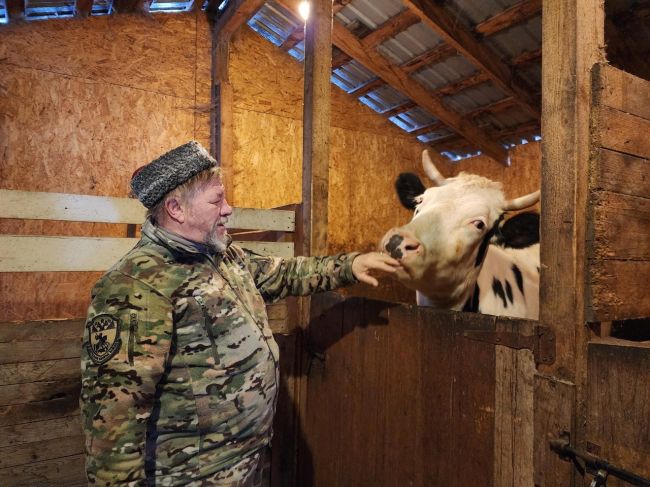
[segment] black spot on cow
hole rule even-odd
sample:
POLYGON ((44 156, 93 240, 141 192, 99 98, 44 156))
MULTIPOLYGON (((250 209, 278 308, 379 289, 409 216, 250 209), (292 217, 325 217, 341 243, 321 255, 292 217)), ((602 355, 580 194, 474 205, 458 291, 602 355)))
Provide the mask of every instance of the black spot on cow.
POLYGON ((395 234, 389 240, 385 247, 391 256, 396 259, 401 259, 403 256, 402 250, 399 247, 404 239, 401 235, 395 234))
POLYGON ((498 279, 494 278, 493 280, 492 289, 495 295, 496 296, 500 297, 502 299, 504 308, 507 308, 507 304, 506 297, 502 283, 498 279))
POLYGON ((523 296, 524 294, 523 281, 523 277, 521 271, 516 264, 513 264, 512 267, 513 274, 514 274, 517 286, 520 291, 523 296))
POLYGON ((418 176, 413 173, 400 173, 395 183, 395 188, 401 204, 406 208, 411 210, 415 209, 416 204, 414 199, 423 194, 426 188, 418 176))
POLYGON ((506 282, 506 286, 505 288, 506 294, 510 303, 514 304, 513 294, 511 285, 509 281, 507 279, 506 282))
POLYGON ((537 243, 539 243, 539 235, 540 217, 538 213, 532 212, 524 212, 516 215, 507 220, 501 225, 496 243, 501 246, 512 248, 525 248, 537 243))
POLYGON ((479 312, 479 303, 480 289, 477 283, 474 289, 473 295, 468 299, 463 308, 462 311, 469 312, 479 312))

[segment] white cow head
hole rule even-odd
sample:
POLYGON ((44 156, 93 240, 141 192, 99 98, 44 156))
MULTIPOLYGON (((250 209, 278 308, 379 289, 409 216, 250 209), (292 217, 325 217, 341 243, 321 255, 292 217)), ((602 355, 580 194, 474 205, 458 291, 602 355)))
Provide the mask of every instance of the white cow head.
POLYGON ((402 204, 416 211, 411 222, 403 226, 389 230, 381 240, 380 248, 401 262, 402 266, 396 274, 399 281, 427 297, 429 302, 438 308, 461 309, 472 293, 490 241, 504 212, 529 207, 539 201, 539 191, 513 200, 506 200, 500 183, 473 174, 461 173, 456 177, 444 178, 433 164, 426 149, 422 155, 424 171, 436 186, 426 189, 417 176, 411 173, 401 174, 395 184, 402 204))

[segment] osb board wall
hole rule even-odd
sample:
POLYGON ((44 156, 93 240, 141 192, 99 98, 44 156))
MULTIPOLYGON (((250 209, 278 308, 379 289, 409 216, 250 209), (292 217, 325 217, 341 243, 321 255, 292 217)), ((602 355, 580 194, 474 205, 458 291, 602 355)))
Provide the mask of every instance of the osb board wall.
MULTIPOLYGON (((208 23, 202 14, 161 15, 145 16, 122 15, 18 24, 0 28, 0 133, 0 187, 7 189, 72 193, 123 197, 128 194, 128 181, 133 170, 161 153, 193 138, 209 146, 209 125, 211 42, 208 23)), ((85 315, 92 285, 100 275, 96 273, 37 273, 33 274, 0 274, 2 321, 78 317, 85 315)), ((10 234, 125 236, 125 226, 0 220, 0 232, 10 234)))
MULTIPOLYGON (((233 119, 234 145, 233 166, 230 170, 234 205, 267 208, 300 202, 301 196, 303 82, 303 65, 244 26, 232 39, 229 61, 229 77, 233 90, 233 119)), ((423 145, 393 124, 336 87, 332 86, 332 114, 328 248, 330 252, 357 250, 372 251, 385 231, 410 219, 410 212, 402 208, 395 195, 393 184, 399 173, 406 171, 416 172, 424 179, 420 164, 423 145)), ((540 144, 530 144, 514 149, 512 167, 505 168, 484 156, 439 168, 444 174, 451 175, 463 170, 474 172, 503 182, 508 197, 539 189, 540 144)), ((352 289, 353 293, 383 299, 411 302, 414 294, 391 280, 385 280, 378 291, 363 285, 352 289)))

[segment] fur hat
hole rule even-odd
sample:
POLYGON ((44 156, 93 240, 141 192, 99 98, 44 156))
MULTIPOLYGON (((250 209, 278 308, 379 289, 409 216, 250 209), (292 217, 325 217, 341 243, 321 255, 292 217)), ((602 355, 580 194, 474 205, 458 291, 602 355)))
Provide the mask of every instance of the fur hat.
POLYGON ((131 179, 130 185, 133 192, 146 208, 150 209, 158 203, 165 195, 197 174, 213 166, 218 165, 217 161, 211 156, 205 148, 195 141, 191 141, 185 144, 175 148, 135 171, 131 179))

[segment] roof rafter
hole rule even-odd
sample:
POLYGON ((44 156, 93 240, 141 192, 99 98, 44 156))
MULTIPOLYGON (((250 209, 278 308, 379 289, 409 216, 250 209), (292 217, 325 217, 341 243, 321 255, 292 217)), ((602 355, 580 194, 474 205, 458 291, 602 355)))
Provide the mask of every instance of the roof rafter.
POLYGON ((91 13, 93 2, 93 0, 75 0, 75 17, 80 17, 84 18, 89 16, 91 13))
POLYGON ((514 5, 506 10, 487 19, 476 26, 474 30, 478 33, 485 36, 489 36, 509 28, 516 24, 521 23, 537 15, 541 12, 541 0, 526 0, 514 5))
POLYGON ((117 13, 129 13, 144 12, 148 12, 151 0, 113 0, 112 6, 112 10, 117 13))
MULTIPOLYGON (((227 39, 254 15, 262 6, 266 0, 232 0, 221 14, 216 18, 215 31, 220 35, 222 39, 227 39)), ((209 0, 206 11, 209 17, 215 18, 218 12, 218 7, 222 0, 209 0)))
POLYGON ((375 47, 390 38, 405 30, 420 21, 419 17, 409 10, 406 9, 388 20, 367 35, 362 40, 362 44, 368 48, 375 47))
POLYGON ((399 91, 457 132, 469 139, 483 150, 487 154, 499 162, 506 164, 508 157, 507 153, 503 147, 491 140, 487 133, 462 118, 460 114, 446 107, 439 98, 433 96, 420 84, 408 76, 406 72, 398 67, 393 65, 385 58, 373 49, 369 50, 364 47, 359 40, 340 23, 334 22, 332 38, 337 47, 381 78, 388 84, 399 91))
POLYGON ((6 10, 9 20, 9 22, 13 22, 23 20, 25 16, 25 8, 26 4, 25 0, 6 0, 6 10))
POLYGON ((510 67, 504 63, 476 39, 472 31, 463 25, 442 6, 431 0, 402 0, 405 5, 420 17, 422 21, 432 29, 449 44, 459 51, 468 61, 487 73, 495 84, 508 95, 514 96, 522 107, 530 114, 536 118, 540 118, 540 111, 538 103, 531 96, 528 89, 518 80, 510 67))

